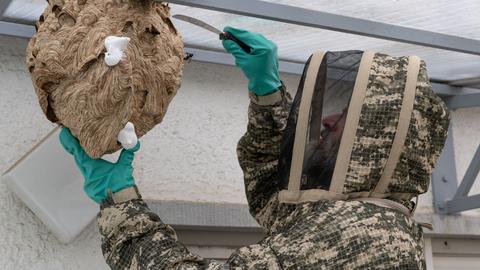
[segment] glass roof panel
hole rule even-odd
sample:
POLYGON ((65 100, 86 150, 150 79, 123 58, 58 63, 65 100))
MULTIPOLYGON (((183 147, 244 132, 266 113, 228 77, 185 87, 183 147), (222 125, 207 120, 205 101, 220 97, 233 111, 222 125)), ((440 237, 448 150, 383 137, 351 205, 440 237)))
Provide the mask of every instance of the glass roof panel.
POLYGON ((278 3, 346 16, 380 22, 436 32, 480 40, 480 31, 478 27, 480 20, 478 14, 480 10, 480 1, 476 0, 429 0, 425 1, 411 0, 385 0, 381 1, 375 0, 344 0, 340 1, 322 0, 265 0, 263 1, 278 3))
MULTIPOLYGON (((32 22, 36 21, 43 11, 48 4, 46 0, 13 0, 8 7, 3 15, 8 21, 17 22, 32 22)), ((9 0, 1 0, 4 1, 11 1, 9 0)))
MULTIPOLYGON (((283 60, 303 63, 311 53, 318 49, 331 50, 369 49, 394 55, 417 55, 426 60, 428 66, 430 77, 441 80, 453 80, 480 76, 480 56, 471 55, 367 37, 278 22, 178 5, 171 5, 173 14, 183 14, 198 18, 220 29, 227 25, 243 28, 262 33, 278 44, 279 50, 279 57, 283 60)), ((319 0, 315 1, 303 0, 267 0, 269 1, 347 16, 431 31, 480 40, 480 18, 477 14, 480 9, 480 1, 469 0, 454 1, 440 0, 418 1, 411 0, 393 1, 379 1, 375 0, 359 1, 353 0, 337 1, 319 0)), ((203 29, 179 20, 174 20, 175 25, 183 35, 186 44, 191 47, 223 51, 221 44, 216 35, 203 29)), ((46 0, 14 0, 7 9, 4 15, 6 19, 12 21, 33 23, 41 13, 46 5, 46 0)))
MULTIPOLYGON (((227 25, 252 30, 263 34, 278 44, 280 58, 287 61, 304 62, 310 54, 319 49, 326 50, 334 50, 369 49, 394 55, 418 55, 427 61, 430 77, 442 80, 450 80, 480 76, 480 56, 466 54, 402 43, 367 37, 290 24, 224 13, 183 6, 172 5, 172 13, 190 15, 202 20, 220 29, 227 25)), ((174 20, 175 25, 180 29, 184 36, 185 43, 193 47, 200 47, 204 48, 222 50, 221 45, 216 35, 191 24, 182 21, 174 20)))

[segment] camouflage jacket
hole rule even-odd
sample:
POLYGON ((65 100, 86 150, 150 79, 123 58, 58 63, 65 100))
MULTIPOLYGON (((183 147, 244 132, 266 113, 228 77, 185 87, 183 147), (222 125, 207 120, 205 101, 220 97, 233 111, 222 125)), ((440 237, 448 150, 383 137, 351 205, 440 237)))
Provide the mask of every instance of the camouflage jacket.
POLYGON ((249 109, 249 121, 246 134, 240 139, 237 150, 240 165, 244 172, 245 188, 251 214, 266 231, 266 237, 258 243, 239 249, 233 253, 226 263, 206 259, 191 253, 183 244, 178 241, 174 230, 163 222, 142 200, 132 200, 119 204, 103 203, 97 220, 102 239, 102 249, 107 263, 114 269, 271 269, 424 269, 422 230, 414 221, 399 212, 363 202, 355 201, 319 201, 314 203, 290 204, 282 204, 278 203, 277 166, 281 140, 288 116, 291 98, 283 89, 280 99, 269 105, 258 105, 252 100, 249 109))

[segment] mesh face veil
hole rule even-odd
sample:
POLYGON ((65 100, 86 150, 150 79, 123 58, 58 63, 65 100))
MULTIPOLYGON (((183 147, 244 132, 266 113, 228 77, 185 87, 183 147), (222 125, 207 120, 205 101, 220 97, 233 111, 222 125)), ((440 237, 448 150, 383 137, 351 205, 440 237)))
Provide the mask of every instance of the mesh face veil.
POLYGON ((397 57, 369 51, 343 51, 341 52, 316 52, 311 56, 306 65, 289 116, 283 136, 278 167, 279 186, 281 190, 279 194, 279 201, 283 203, 294 203, 323 200, 378 199, 391 199, 382 203, 400 202, 410 206, 408 201, 427 190, 432 170, 439 156, 447 134, 449 118, 448 110, 443 102, 433 91, 427 75, 425 63, 417 56, 397 57))
POLYGON ((344 51, 338 52, 317 53, 311 56, 307 63, 296 95, 294 100, 283 139, 279 168, 279 176, 282 188, 296 188, 300 190, 319 189, 329 190, 346 118, 363 52, 359 51, 344 51), (301 181, 291 181, 297 178, 301 181))

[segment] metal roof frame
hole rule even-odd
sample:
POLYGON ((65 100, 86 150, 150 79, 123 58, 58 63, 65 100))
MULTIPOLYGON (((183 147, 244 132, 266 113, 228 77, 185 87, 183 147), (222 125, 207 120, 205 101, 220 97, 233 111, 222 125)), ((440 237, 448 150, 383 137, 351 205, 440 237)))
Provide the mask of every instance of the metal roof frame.
POLYGON ((244 0, 240 1, 224 0, 167 0, 166 2, 194 7, 207 9, 241 15, 306 26, 382 39, 436 48, 476 55, 480 55, 480 40, 471 39, 428 31, 361 19, 298 7, 288 5, 256 0, 244 0))
POLYGON ((3 19, 3 15, 10 4, 13 0, 2 0, 0 3, 0 19, 3 19))
POLYGON ((476 107, 480 106, 480 92, 476 92, 478 93, 473 93, 462 95, 457 95, 446 97, 443 98, 449 108, 453 110, 460 108, 476 107))
POLYGON ((478 147, 472 159, 462 180, 458 186, 457 185, 456 167, 455 162, 453 142, 453 136, 450 128, 448 138, 443 152, 436 168, 432 175, 432 182, 434 205, 435 210, 439 213, 448 214, 452 214, 473 209, 480 208, 480 194, 474 195, 468 195, 480 171, 480 144, 478 147))
MULTIPOLYGON (((458 86, 453 86, 443 82, 432 80, 430 81, 435 92, 445 100, 451 109, 463 108, 480 106, 480 89, 458 86), (453 97, 457 97, 454 100, 453 97)), ((230 54, 220 51, 209 50, 186 44, 185 50, 193 54, 193 60, 212 63, 230 65, 235 65, 234 59, 230 54)), ((281 72, 296 74, 302 74, 305 63, 279 59, 279 68, 281 72)))
MULTIPOLYGON (((436 48, 476 55, 480 55, 480 40, 471 39, 433 32, 355 18, 281 4, 255 0, 234 1, 230 0, 170 0, 166 2, 194 7, 236 14, 294 24, 353 34, 436 48)), ((480 145, 477 151, 458 190, 455 172, 455 165, 452 133, 451 131, 444 151, 437 167, 432 176, 434 203, 436 211, 440 213, 452 213, 480 207, 480 195, 468 196, 467 195, 480 169, 480 145)), ((453 109, 480 106, 480 90, 464 87, 480 83, 480 78, 469 78, 467 79, 432 83, 438 94, 442 95, 448 106, 453 109)), ((230 55, 223 52, 215 51, 186 45, 186 49, 194 54, 194 60, 233 65, 234 61, 230 55)), ((35 31, 34 26, 0 21, 0 35, 7 35, 26 38, 30 38, 35 31)), ((280 59, 280 71, 300 74, 303 68, 303 63, 288 61, 280 59)), ((0 3, 0 19, 8 6, 12 0, 7 0, 0 3)))
MULTIPOLYGON (((323 29, 394 41, 459 52, 475 55, 480 55, 480 40, 471 39, 428 31, 361 19, 287 5, 257 0, 245 0, 241 1, 221 0, 167 0, 167 2, 194 7, 241 15, 318 28, 323 29)), ((16 23, 12 25, 0 25, 0 34, 4 34, 25 37, 29 37, 29 30, 25 31, 21 31, 16 23)), ((466 86, 471 86, 475 88, 476 84, 480 83, 479 78, 470 78, 466 79, 451 81, 433 81, 459 87, 466 86)), ((0 19, 10 3, 14 0, 4 0, 0 5, 0 19)), ((288 60, 284 60, 286 66, 294 66, 303 65, 303 63, 292 62, 288 60)), ((454 94, 458 88, 454 88, 451 94, 454 94)), ((286 73, 290 68, 287 68, 286 73)), ((200 58, 207 58, 203 56, 200 58)))
MULTIPOLYGON (((15 23, 8 22, 4 21, 0 21, 0 35, 4 35, 30 39, 35 32, 35 28, 34 26, 15 23)), ((0 17, 1 19, 1 14, 0 17)))
POLYGON ((480 83, 480 77, 471 77, 473 78, 468 78, 457 80, 450 81, 446 82, 450 85, 457 86, 464 86, 475 85, 479 85, 480 83))

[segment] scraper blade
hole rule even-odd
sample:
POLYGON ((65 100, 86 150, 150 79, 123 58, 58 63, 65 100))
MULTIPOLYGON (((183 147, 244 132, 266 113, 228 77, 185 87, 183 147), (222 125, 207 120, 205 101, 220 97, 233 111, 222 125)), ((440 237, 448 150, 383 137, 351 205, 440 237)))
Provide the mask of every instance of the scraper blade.
POLYGON ((248 45, 234 37, 231 33, 227 32, 220 31, 219 29, 203 21, 186 15, 177 14, 172 16, 174 18, 193 24, 198 26, 204 29, 219 35, 219 39, 224 40, 228 39, 233 41, 237 43, 245 52, 250 53, 251 49, 248 45))

